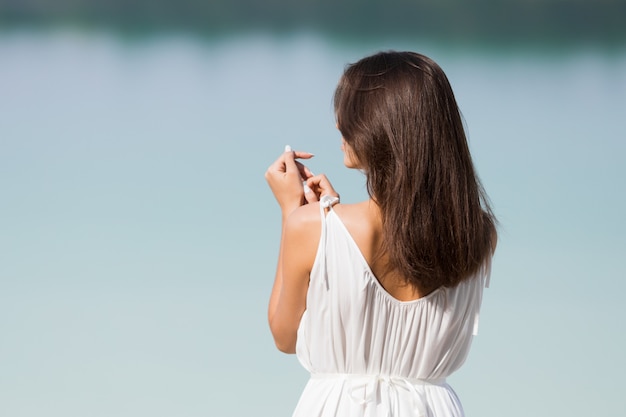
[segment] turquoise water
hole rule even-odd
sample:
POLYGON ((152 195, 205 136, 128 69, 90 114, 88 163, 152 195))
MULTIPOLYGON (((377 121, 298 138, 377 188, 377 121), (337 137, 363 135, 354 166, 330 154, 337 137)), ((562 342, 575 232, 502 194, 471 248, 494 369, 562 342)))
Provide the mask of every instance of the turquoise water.
POLYGON ((589 47, 559 51, 454 49, 432 44, 403 41, 345 45, 307 33, 283 39, 259 34, 203 41, 171 35, 127 42, 109 33, 47 32, 0 33, 0 362, 0 416, 289 416, 307 377, 295 358, 276 352, 266 324, 265 309, 273 277, 280 216, 262 174, 285 144, 317 154, 310 164, 313 172, 326 172, 347 202, 365 198, 362 175, 344 169, 331 104, 334 86, 345 64, 380 49, 414 49, 435 58, 448 74, 465 118, 476 165, 502 225, 490 290, 486 292, 480 331, 465 367, 450 379, 470 416, 583 415, 620 415, 626 345, 623 331, 626 239, 624 175, 626 96, 626 50, 609 52, 589 47))

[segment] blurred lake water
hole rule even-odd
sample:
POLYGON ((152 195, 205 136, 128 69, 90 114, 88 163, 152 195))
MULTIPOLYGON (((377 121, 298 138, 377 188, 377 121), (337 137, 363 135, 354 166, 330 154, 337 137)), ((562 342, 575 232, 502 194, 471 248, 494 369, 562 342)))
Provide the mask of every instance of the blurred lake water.
POLYGON ((480 331, 465 367, 451 381, 470 416, 527 416, 530 404, 540 415, 620 415, 626 369, 623 294, 626 289, 625 159, 626 149, 626 48, 609 50, 588 46, 557 50, 525 48, 492 49, 478 45, 460 47, 404 39, 352 44, 305 33, 284 37, 256 34, 202 40, 170 34, 129 40, 107 32, 15 30, 0 33, 0 306, 0 415, 14 417, 290 415, 307 377, 295 358, 276 352, 264 318, 278 245, 280 215, 262 174, 286 144, 315 153, 310 169, 327 174, 347 203, 366 198, 362 174, 344 169, 332 109, 332 93, 345 64, 382 49, 415 50, 434 58, 448 75, 465 119, 474 161, 502 225, 490 289, 486 292, 480 331))

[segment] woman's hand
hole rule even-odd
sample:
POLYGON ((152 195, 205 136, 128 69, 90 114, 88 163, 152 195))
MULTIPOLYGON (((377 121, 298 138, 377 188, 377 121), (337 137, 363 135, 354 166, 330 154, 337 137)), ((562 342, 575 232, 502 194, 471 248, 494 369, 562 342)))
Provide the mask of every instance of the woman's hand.
POLYGON ((308 203, 319 201, 321 197, 327 195, 339 198, 339 194, 335 191, 332 185, 324 173, 319 175, 311 176, 307 178, 306 183, 311 192, 306 193, 306 199, 308 203))
POLYGON ((265 177, 277 201, 281 208, 284 217, 288 216, 295 209, 309 201, 309 198, 313 199, 312 193, 307 193, 306 199, 303 186, 303 182, 314 176, 308 168, 296 160, 297 158, 304 159, 309 159, 314 156, 311 153, 298 151, 286 151, 266 170, 265 177))

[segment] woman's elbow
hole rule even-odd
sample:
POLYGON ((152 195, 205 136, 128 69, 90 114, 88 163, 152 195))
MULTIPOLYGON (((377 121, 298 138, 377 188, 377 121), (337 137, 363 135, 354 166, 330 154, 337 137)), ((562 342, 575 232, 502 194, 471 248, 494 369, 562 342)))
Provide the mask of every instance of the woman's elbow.
POLYGON ((291 343, 282 341, 276 338, 274 339, 277 349, 280 351, 287 354, 292 354, 296 353, 295 347, 295 343, 291 343))
POLYGON ((278 350, 284 353, 291 354, 295 353, 296 341, 296 333, 287 331, 285 329, 281 329, 274 323, 270 322, 270 329, 276 346, 278 350))

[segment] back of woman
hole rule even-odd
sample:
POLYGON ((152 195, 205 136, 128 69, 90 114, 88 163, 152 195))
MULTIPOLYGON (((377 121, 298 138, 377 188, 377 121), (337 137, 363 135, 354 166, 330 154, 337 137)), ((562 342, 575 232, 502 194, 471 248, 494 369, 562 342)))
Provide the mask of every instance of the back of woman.
POLYGON ((371 200, 353 205, 338 204, 338 195, 324 176, 313 176, 296 158, 308 159, 313 155, 303 152, 286 152, 268 169, 267 178, 283 212, 283 238, 269 312, 270 325, 279 349, 296 354, 311 376, 293 416, 463 416, 462 406, 446 379, 464 363, 477 327, 483 290, 489 279, 491 257, 496 244, 495 221, 473 167, 458 109, 447 78, 434 62, 420 54, 390 52, 367 57, 347 68, 335 93, 335 107, 346 167, 364 171, 371 200), (299 184, 304 179, 310 190, 305 193, 299 184))
POLYGON ((307 308, 300 322, 297 341, 297 355, 302 364, 311 374, 311 379, 306 387, 294 416, 386 416, 390 409, 393 416, 461 416, 461 405, 453 391, 446 382, 446 378, 461 366, 467 355, 477 324, 483 289, 489 274, 488 262, 473 276, 453 288, 440 287, 427 295, 412 301, 400 301, 389 294, 377 279, 336 211, 332 209, 324 218, 318 254, 311 275, 307 298, 307 308))

